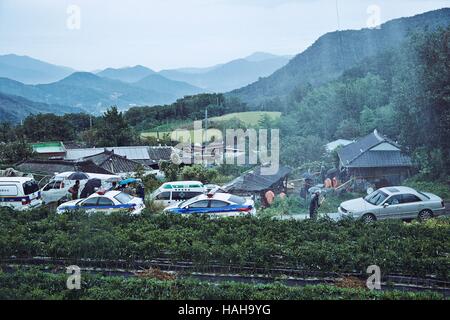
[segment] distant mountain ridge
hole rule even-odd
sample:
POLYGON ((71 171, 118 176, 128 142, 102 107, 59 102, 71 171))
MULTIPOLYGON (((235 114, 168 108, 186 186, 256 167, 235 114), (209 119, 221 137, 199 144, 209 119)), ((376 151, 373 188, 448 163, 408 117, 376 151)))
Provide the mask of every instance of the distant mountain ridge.
POLYGON ((112 68, 108 68, 102 71, 96 73, 97 76, 118 80, 125 82, 130 83, 136 82, 150 75, 155 74, 155 71, 140 65, 136 65, 138 66, 120 68, 116 69, 112 68))
POLYGON ((7 55, 0 55, 0 77, 8 78, 14 80, 27 84, 32 84, 49 83, 58 81, 76 71, 66 67, 58 66, 26 56, 21 56, 13 54, 9 54, 7 55))
POLYGON ((268 53, 258 52, 244 58, 233 60, 227 63, 205 68, 193 68, 169 70, 163 70, 159 73, 165 77, 174 80, 186 82, 209 91, 218 92, 225 92, 242 87, 256 81, 261 77, 267 76, 271 74, 288 63, 292 56, 278 56, 268 53))
POLYGON ((233 91, 226 95, 230 97, 236 97, 249 104, 254 108, 258 109, 261 104, 272 99, 284 98, 297 87, 308 83, 318 85, 337 78, 346 70, 367 58, 381 53, 402 43, 413 32, 426 29, 431 30, 441 27, 446 27, 450 25, 450 7, 406 18, 395 19, 385 23, 378 29, 370 29, 339 31, 328 33, 318 39, 314 44, 291 60, 288 64, 269 76, 247 86, 233 91))

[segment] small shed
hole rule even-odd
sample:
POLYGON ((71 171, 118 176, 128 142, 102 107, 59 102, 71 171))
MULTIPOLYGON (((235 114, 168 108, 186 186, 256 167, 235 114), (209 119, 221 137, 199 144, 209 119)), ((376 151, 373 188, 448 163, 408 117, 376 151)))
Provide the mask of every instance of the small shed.
POLYGON ((284 166, 280 167, 277 173, 273 175, 265 175, 261 174, 261 167, 259 166, 246 172, 221 188, 232 194, 251 195, 259 194, 270 189, 276 193, 283 192, 287 193, 287 181, 288 177, 292 171, 292 169, 284 166))
POLYGON ((61 142, 44 142, 42 143, 35 143, 31 145, 32 149, 36 153, 38 158, 43 159, 59 158, 63 159, 66 155, 66 149, 63 143, 61 142))

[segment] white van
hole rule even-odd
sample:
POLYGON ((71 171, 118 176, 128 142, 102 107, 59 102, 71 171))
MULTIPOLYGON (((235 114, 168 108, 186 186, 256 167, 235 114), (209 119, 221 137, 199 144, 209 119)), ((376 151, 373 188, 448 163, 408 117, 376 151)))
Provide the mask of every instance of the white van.
POLYGON ((43 187, 41 191, 42 199, 46 204, 56 202, 58 202, 66 197, 70 188, 75 184, 76 180, 80 180, 80 192, 82 191, 85 185, 89 179, 98 179, 102 181, 102 187, 109 188, 112 182, 118 182, 122 180, 120 176, 88 173, 74 172, 65 172, 63 173, 57 174, 51 178, 49 182, 43 187))
POLYGON ((15 210, 26 210, 38 207, 42 205, 41 195, 38 184, 34 179, 25 177, 0 177, 0 207, 7 207, 11 208, 15 210))
POLYGON ((180 181, 178 182, 171 182, 165 183, 155 191, 152 193, 151 198, 155 203, 163 205, 165 207, 172 206, 176 204, 190 199, 202 194, 206 193, 206 188, 201 182, 197 181, 180 181))

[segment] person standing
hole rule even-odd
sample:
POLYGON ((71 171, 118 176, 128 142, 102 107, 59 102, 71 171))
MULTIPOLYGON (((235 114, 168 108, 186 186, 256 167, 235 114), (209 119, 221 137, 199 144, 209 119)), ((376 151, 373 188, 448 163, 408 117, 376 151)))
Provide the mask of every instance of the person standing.
POLYGON ((316 191, 313 196, 311 200, 309 209, 310 219, 315 220, 317 219, 318 210, 320 207, 320 191, 316 191))
POLYGON ((143 200, 145 203, 145 189, 142 183, 140 183, 137 185, 136 192, 137 196, 143 200))
POLYGON ((72 200, 77 200, 78 198, 79 191, 80 187, 80 182, 78 179, 73 186, 68 190, 72 197, 72 200))

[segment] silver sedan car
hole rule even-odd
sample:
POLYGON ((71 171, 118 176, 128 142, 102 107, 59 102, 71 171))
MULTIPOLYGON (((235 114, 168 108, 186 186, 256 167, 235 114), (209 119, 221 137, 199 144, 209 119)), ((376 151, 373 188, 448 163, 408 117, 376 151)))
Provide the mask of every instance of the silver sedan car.
POLYGON ((366 222, 371 222, 376 220, 391 219, 412 219, 417 218, 422 221, 441 215, 445 213, 445 205, 443 200, 439 197, 430 193, 420 192, 408 187, 386 187, 378 190, 370 194, 364 198, 353 199, 342 203, 338 210, 341 215, 348 216, 362 220, 366 222))

